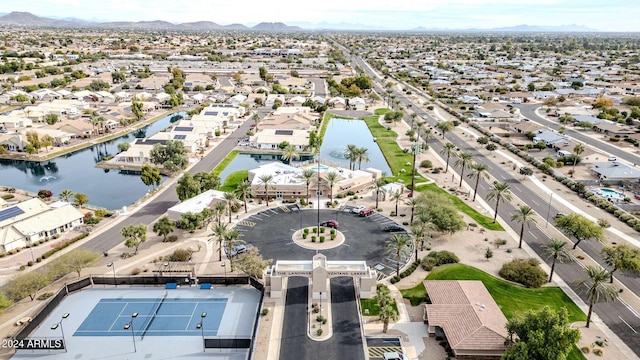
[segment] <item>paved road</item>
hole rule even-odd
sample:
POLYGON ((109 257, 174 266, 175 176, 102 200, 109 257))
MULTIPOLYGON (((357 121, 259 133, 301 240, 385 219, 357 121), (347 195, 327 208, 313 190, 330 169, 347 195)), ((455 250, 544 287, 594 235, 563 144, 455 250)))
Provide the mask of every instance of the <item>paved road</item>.
POLYGON ((315 96, 323 97, 327 100, 328 100, 327 95, 326 83, 325 83, 324 79, 318 78, 309 78, 308 80, 314 83, 314 92, 315 96))
MULTIPOLYGON (((507 171, 479 152, 463 138, 452 132, 448 132, 445 137, 460 149, 472 153, 474 161, 485 164, 489 167, 489 173, 501 182, 507 182, 515 195, 541 215, 546 216, 548 209, 548 199, 541 198, 534 192, 528 189, 531 184, 518 178, 511 170, 507 171)), ((640 355, 640 338, 636 335, 640 328, 640 316, 618 300, 610 303, 599 303, 594 306, 594 311, 606 324, 613 331, 638 355, 640 355)), ((583 269, 576 263, 556 265, 556 273, 586 302, 584 288, 580 288, 575 284, 586 277, 583 269)), ((543 246, 549 243, 549 237, 541 228, 545 224, 538 225, 525 230, 524 241, 540 256, 544 259, 543 246)), ((509 203, 501 203, 499 210, 500 217, 513 229, 520 229, 520 224, 510 220, 512 214, 516 212, 516 207, 509 203)), ((580 248, 605 267, 600 254, 601 244, 593 241, 580 243, 580 248)), ((615 277, 636 294, 640 294, 640 283, 636 278, 617 273, 615 277)), ((438 122, 418 107, 414 105, 413 110, 430 125, 433 126, 438 122)), ((478 194, 485 199, 490 185, 482 180, 478 189, 478 194)), ((407 105, 412 102, 400 92, 393 90, 398 100, 403 104, 407 105)), ((430 145, 439 153, 443 147, 440 137, 436 140, 431 140, 430 145)), ((616 155, 623 159, 627 159, 634 155, 624 154, 615 149, 609 149, 611 153, 616 155)), ((371 78, 375 78, 368 68, 361 66, 371 78)), ((529 109, 525 107, 524 117, 534 118, 531 113, 525 112, 529 109)), ((552 205, 550 213, 555 214, 556 210, 552 205)), ((382 88, 376 83, 375 87, 379 92, 382 88)), ((487 201, 492 207, 496 203, 487 201)), ((358 62, 363 61, 358 57, 358 62)), ((469 179, 464 180, 471 183, 469 179)))
MULTIPOLYGON (((619 159, 623 159, 633 164, 640 164, 640 156, 622 150, 617 147, 601 141, 597 141, 581 132, 569 127, 566 127, 564 133, 566 135, 582 142, 600 149, 609 154, 617 156, 619 159)), ((534 111, 542 105, 536 104, 516 104, 513 106, 518 108, 524 117, 552 129, 557 130, 563 125, 539 116, 539 115, 534 111)))
POLYGON ((361 360, 365 359, 359 314, 357 308, 354 284, 352 278, 346 277, 335 278, 330 280, 331 292, 333 335, 329 340, 319 342, 310 339, 307 335, 308 283, 308 278, 298 277, 289 277, 286 296, 282 338, 280 348, 280 360, 327 360, 340 359, 361 360))
MULTIPOLYGON (((168 208, 178 203, 178 199, 176 193, 176 182, 167 188, 143 207, 116 225, 106 230, 85 243, 82 247, 92 250, 102 252, 108 251, 125 240, 119 233, 124 226, 142 224, 151 224, 160 216, 166 212, 168 208)), ((239 139, 243 138, 253 122, 248 120, 220 143, 203 159, 192 167, 189 172, 193 174, 199 172, 210 172, 237 144, 239 139)))

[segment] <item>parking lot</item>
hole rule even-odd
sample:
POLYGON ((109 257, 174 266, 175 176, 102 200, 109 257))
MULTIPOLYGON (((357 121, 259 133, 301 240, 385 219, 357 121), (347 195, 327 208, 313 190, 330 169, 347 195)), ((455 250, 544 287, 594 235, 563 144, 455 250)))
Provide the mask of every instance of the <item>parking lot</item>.
MULTIPOLYGON (((241 240, 258 248, 265 259, 282 260, 310 260, 317 251, 300 247, 293 242, 292 236, 295 231, 301 228, 314 226, 321 222, 332 220, 337 221, 339 225, 338 230, 344 234, 345 240, 342 245, 321 251, 329 260, 365 260, 367 264, 378 271, 380 277, 385 277, 394 274, 396 267, 396 259, 385 255, 386 241, 394 234, 406 234, 406 231, 398 232, 387 232, 383 230, 388 225, 401 225, 376 212, 369 216, 363 217, 351 212, 351 206, 333 210, 329 209, 320 210, 318 219, 318 211, 313 209, 300 210, 297 205, 289 205, 266 209, 239 222, 235 228, 241 232, 241 240)), ((401 259, 401 267, 406 263, 411 259, 401 259)))

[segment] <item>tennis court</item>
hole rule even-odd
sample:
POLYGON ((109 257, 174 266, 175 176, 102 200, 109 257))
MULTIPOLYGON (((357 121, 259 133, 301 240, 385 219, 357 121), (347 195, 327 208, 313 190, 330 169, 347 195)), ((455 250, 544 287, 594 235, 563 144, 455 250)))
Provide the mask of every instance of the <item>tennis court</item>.
POLYGON ((147 336, 202 336, 217 336, 219 328, 227 303, 228 298, 170 298, 165 296, 161 298, 103 298, 98 302, 75 332, 73 336, 132 336, 132 329, 135 335, 143 338, 147 336), (206 317, 202 318, 201 314, 206 312, 206 317), (197 327, 202 320, 202 328, 197 327), (133 313, 137 313, 136 318, 132 317, 133 313), (125 328, 130 322, 132 326, 125 328))

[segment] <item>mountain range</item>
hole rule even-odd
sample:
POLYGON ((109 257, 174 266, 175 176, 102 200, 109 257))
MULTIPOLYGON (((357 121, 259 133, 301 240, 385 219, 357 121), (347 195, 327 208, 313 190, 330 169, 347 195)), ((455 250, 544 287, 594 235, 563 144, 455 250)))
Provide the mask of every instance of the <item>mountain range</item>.
POLYGON ((169 30, 214 31, 218 30, 263 31, 275 31, 279 32, 313 30, 380 31, 442 32, 569 32, 595 32, 599 30, 576 24, 556 26, 521 25, 516 26, 485 29, 453 29, 429 28, 420 27, 406 30, 377 28, 361 24, 323 22, 319 23, 297 22, 293 25, 288 25, 281 22, 262 22, 251 27, 241 24, 222 25, 209 21, 201 21, 176 24, 162 20, 129 22, 122 22, 85 20, 69 17, 61 19, 56 19, 37 16, 28 12, 13 12, 9 13, 0 13, 0 26, 49 27, 91 27, 113 29, 169 30))

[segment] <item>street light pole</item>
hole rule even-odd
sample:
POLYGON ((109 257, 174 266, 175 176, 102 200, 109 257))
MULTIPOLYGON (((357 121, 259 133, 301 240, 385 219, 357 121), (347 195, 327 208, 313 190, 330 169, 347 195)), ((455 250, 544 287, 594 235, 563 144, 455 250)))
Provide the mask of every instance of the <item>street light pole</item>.
POLYGON ((123 326, 125 330, 130 328, 132 333, 132 337, 134 349, 134 352, 137 352, 135 337, 134 329, 133 324, 133 319, 137 317, 138 316, 138 312, 134 312, 131 316, 131 321, 123 326))
POLYGON ((60 321, 59 322, 52 325, 51 328, 53 330, 58 329, 56 328, 60 327, 63 340, 64 347, 64 351, 67 352, 67 345, 65 339, 64 330, 63 332, 63 327, 62 323, 64 319, 68 318, 70 314, 68 313, 64 313, 62 316, 60 321))
MULTIPOLYGON (((319 238, 320 230, 320 179, 320 157, 318 157, 317 178, 317 223, 316 234, 319 238)), ((316 254, 318 254, 318 248, 316 248, 316 254)))
MULTIPOLYGON (((320 298, 320 316, 322 316, 322 293, 320 290, 319 294, 320 298)), ((322 320, 320 323, 320 330, 322 327, 322 320)))
POLYGON ((225 286, 227 285, 227 281, 226 268, 226 263, 223 261, 221 265, 224 270, 224 282, 225 286))
POLYGON ((201 315, 201 321, 197 325, 201 330, 202 341, 203 351, 204 353, 206 350, 204 335, 204 319, 206 318, 207 314, 207 312, 202 312, 201 315))
POLYGON ((545 229, 546 228, 548 227, 550 212, 551 208, 551 204, 554 193, 552 192, 551 192, 548 204, 548 209, 546 219, 545 229))
POLYGON ((111 262, 107 264, 107 267, 111 267, 112 268, 113 278, 114 286, 117 287, 116 276, 115 264, 112 262, 111 262))

